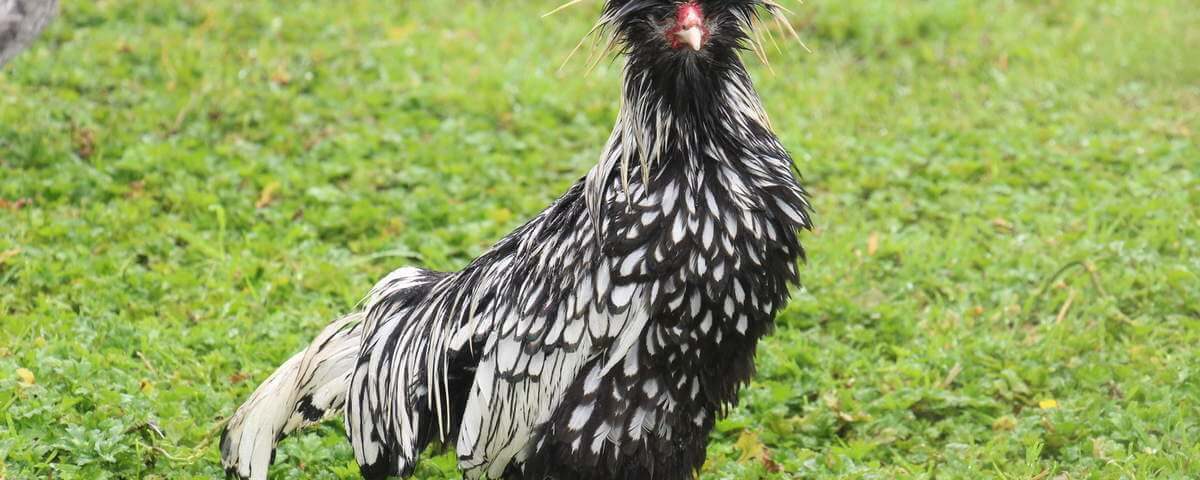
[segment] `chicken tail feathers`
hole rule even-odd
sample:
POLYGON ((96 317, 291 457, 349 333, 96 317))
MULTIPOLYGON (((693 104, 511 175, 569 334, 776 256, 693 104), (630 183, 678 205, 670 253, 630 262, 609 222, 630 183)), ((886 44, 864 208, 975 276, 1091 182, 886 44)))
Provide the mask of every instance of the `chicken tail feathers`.
POLYGON ((228 476, 246 480, 266 479, 268 469, 274 460, 276 444, 291 432, 337 414, 345 402, 347 388, 360 348, 364 314, 360 312, 343 317, 326 327, 305 350, 291 357, 257 388, 248 400, 240 406, 225 428, 220 443, 222 463, 228 476))

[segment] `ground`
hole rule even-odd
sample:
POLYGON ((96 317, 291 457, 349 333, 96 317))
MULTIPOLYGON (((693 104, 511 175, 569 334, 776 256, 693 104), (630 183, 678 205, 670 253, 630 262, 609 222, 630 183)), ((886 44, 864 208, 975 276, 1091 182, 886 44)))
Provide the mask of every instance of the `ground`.
MULTIPOLYGON (((353 308, 374 281, 398 265, 458 268, 555 198, 594 163, 615 117, 620 64, 588 47, 559 67, 599 12, 595 0, 542 19, 554 2, 204 1, 103 0, 70 3, 36 46, 0 71, 0 478, 211 478, 218 475, 218 426, 271 370, 333 318, 353 308)), ((775 127, 813 194, 818 229, 802 238, 811 253, 795 295, 758 355, 759 375, 714 435, 702 478, 1037 478, 1193 478, 1200 474, 1200 121, 1200 5, 1193 0, 895 0, 788 0, 791 18, 811 54, 776 26, 764 41, 770 67, 747 55, 775 127)), ((274 478, 356 478, 357 468, 336 420, 283 443, 274 478)), ((425 461, 416 478, 456 478, 451 455, 425 461)))

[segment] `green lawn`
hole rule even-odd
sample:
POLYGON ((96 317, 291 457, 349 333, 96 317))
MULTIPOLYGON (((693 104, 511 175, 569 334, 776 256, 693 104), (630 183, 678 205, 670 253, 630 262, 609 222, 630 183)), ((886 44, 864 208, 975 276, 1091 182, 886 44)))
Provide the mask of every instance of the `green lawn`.
MULTIPOLYGON (((215 439, 220 423, 272 369, 336 316, 353 308, 376 278, 403 264, 455 270, 547 204, 595 163, 618 107, 619 62, 602 61, 589 74, 586 50, 559 71, 559 65, 599 12, 596 0, 541 20, 556 1, 494 2, 72 0, 38 44, 0 72, 0 478, 212 478, 220 473, 215 439)), ((914 478, 965 479, 1194 478, 1200 474, 1200 40, 1200 3, 1194 0, 811 0, 789 3, 794 24, 812 53, 774 33, 783 50, 767 45, 773 71, 753 60, 755 77, 772 119, 813 193, 819 229, 803 238, 812 258, 802 270, 803 283, 759 354, 759 376, 715 434, 703 478, 914 478)), ((284 442, 275 472, 278 478, 357 478, 357 468, 337 421, 284 442)), ((449 455, 424 463, 418 479, 457 478, 449 455)))

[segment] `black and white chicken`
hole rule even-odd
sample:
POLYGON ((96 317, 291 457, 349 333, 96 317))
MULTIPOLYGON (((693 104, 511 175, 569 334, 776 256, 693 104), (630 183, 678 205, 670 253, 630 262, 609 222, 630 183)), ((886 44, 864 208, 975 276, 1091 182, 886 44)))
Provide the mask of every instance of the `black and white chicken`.
POLYGON ((739 388, 753 376, 756 345, 788 298, 803 252, 797 233, 810 227, 810 208, 789 156, 773 132, 741 58, 754 19, 772 7, 759 0, 608 0, 601 21, 626 55, 621 105, 615 127, 597 165, 548 208, 457 273, 401 267, 374 285, 361 310, 335 322, 267 379, 230 419, 220 445, 226 472, 239 478, 265 479, 276 442, 294 430, 340 412, 364 478, 409 475, 431 440, 454 446, 463 476, 472 479, 689 479, 704 463, 707 440, 716 420, 736 402, 739 388))
POLYGON ((50 21, 56 12, 58 0, 0 0, 0 67, 27 47, 50 21))

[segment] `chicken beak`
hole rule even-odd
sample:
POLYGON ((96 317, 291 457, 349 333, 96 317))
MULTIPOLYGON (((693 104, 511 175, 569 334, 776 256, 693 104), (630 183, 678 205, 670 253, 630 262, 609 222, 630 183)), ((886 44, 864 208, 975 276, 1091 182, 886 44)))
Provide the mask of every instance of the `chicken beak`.
POLYGON ((679 38, 679 40, 691 47, 693 51, 698 51, 702 48, 703 38, 704 35, 701 26, 693 26, 678 31, 674 34, 679 38))

